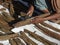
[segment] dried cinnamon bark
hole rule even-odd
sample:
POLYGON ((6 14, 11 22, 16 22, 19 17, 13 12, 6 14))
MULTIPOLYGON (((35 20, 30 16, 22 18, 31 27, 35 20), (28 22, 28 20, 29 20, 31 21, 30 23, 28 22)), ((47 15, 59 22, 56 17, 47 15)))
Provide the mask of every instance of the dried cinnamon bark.
POLYGON ((9 26, 8 23, 4 21, 4 20, 0 18, 0 27, 1 31, 6 32, 10 32, 10 31, 12 27, 9 26))
POLYGON ((6 7, 4 8, 9 8, 9 3, 7 2, 3 2, 2 6, 6 7))
POLYGON ((13 3, 12 5, 12 0, 4 0, 4 3, 2 5, 7 8, 8 8, 11 15, 12 17, 14 13, 13 3))
POLYGON ((2 16, 3 14, 4 16, 5 17, 7 22, 12 22, 10 21, 15 20, 12 16, 5 12, 2 12, 2 16))
MULTIPOLYGON (((15 24, 13 24, 14 27, 25 26, 23 25, 31 24, 31 18, 23 21, 18 22, 15 24)), ((43 14, 37 17, 46 17, 50 15, 49 13, 47 14, 43 14)), ((33 16, 32 19, 34 18, 33 16)))
POLYGON ((30 44, 27 39, 22 36, 24 35, 20 35, 20 38, 23 39, 26 44, 26 45, 30 45, 30 44))
POLYGON ((26 19, 28 20, 18 22, 18 23, 12 25, 15 27, 23 26, 26 25, 31 24, 31 19, 26 19))
POLYGON ((47 35, 57 39, 60 40, 60 34, 55 33, 43 27, 38 24, 35 24, 37 28, 38 27, 40 29, 39 32, 41 30, 43 33, 47 35))
POLYGON ((0 36, 0 40, 6 40, 17 37, 20 35, 17 34, 11 34, 7 35, 4 35, 0 36))
POLYGON ((12 31, 4 28, 5 27, 0 25, 1 32, 2 31, 6 33, 12 33, 12 31))
POLYGON ((42 22, 41 24, 46 27, 48 27, 54 30, 55 31, 60 32, 60 29, 58 29, 46 23, 42 22))
POLYGON ((9 10, 12 17, 15 11, 14 10, 13 5, 11 2, 9 3, 10 5, 9 9, 10 8, 9 10))
POLYGON ((26 45, 22 42, 21 41, 19 38, 17 38, 13 40, 18 44, 16 45, 26 45))
POLYGON ((9 41, 11 45, 17 45, 17 43, 12 39, 9 40, 9 41))
POLYGON ((20 32, 23 38, 23 40, 24 40, 28 43, 26 44, 32 45, 30 44, 34 45, 38 45, 34 42, 29 38, 28 38, 24 32, 20 32))
POLYGON ((44 38, 38 35, 33 32, 30 31, 26 29, 25 28, 24 32, 28 33, 30 36, 34 38, 43 43, 45 44, 43 45, 58 45, 55 43, 51 42, 44 38))

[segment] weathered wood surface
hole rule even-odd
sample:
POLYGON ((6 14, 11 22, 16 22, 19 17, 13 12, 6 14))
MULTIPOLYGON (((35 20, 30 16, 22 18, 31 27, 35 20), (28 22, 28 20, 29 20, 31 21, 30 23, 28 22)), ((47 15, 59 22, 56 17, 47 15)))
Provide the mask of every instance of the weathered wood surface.
POLYGON ((23 31, 29 34, 29 36, 31 36, 37 40, 43 43, 45 44, 43 45, 57 45, 57 44, 47 40, 47 39, 44 38, 38 35, 33 32, 30 31, 26 29, 23 31))
POLYGON ((60 40, 60 34, 58 34, 47 29, 43 27, 38 24, 35 24, 37 28, 38 27, 40 30, 41 31, 45 34, 52 37, 57 39, 60 40))

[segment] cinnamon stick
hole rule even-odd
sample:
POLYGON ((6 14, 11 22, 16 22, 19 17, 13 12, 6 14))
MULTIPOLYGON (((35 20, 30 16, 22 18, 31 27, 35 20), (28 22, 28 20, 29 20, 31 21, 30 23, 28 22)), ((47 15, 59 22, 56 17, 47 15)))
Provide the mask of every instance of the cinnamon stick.
POLYGON ((45 34, 54 38, 60 40, 60 34, 55 33, 43 27, 38 24, 35 24, 37 28, 38 27, 40 30, 38 31, 41 31, 45 34))

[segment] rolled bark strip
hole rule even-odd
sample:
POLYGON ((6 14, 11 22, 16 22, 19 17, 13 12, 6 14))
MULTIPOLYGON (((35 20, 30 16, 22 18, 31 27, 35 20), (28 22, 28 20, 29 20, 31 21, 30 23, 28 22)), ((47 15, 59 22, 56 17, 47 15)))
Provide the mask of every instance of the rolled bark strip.
POLYGON ((3 45, 1 42, 0 45, 3 45))
POLYGON ((4 33, 11 32, 11 28, 6 22, 2 20, 2 22, 0 19, 0 27, 1 31, 6 32, 4 33))
POLYGON ((20 35, 17 34, 12 34, 8 35, 4 35, 0 36, 0 40, 6 40, 17 37, 20 35))
POLYGON ((1 14, 0 13, 0 18, 5 21, 8 22, 5 16, 1 14))
POLYGON ((60 32, 60 29, 54 27, 46 23, 42 22, 41 24, 46 27, 48 27, 54 30, 55 31, 60 32))
POLYGON ((10 11, 9 9, 11 16, 13 16, 14 12, 13 4, 10 2, 10 11))
POLYGON ((10 32, 12 27, 9 26, 8 23, 3 20, 0 19, 0 27, 1 31, 6 32, 10 32))
POLYGON ((45 44, 46 45, 57 45, 57 44, 46 39, 38 35, 33 32, 30 31, 26 29, 23 31, 27 33, 32 37, 45 44))
POLYGON ((28 37, 27 36, 24 32, 21 31, 20 34, 24 36, 26 39, 27 37, 28 42, 30 42, 30 44, 34 45, 38 45, 28 37))
POLYGON ((40 30, 38 31, 41 31, 45 34, 54 38, 60 40, 60 34, 55 33, 43 27, 38 24, 35 24, 37 28, 38 27, 40 30))
MULTIPOLYGON (((14 27, 25 26, 23 25, 31 24, 31 21, 34 17, 32 17, 32 19, 31 18, 23 21, 18 22, 15 24, 13 24, 14 27)), ((46 14, 43 14, 37 17, 46 17, 50 15, 50 13, 46 14)))
POLYGON ((13 24, 14 27, 18 27, 26 25, 31 24, 31 19, 26 19, 28 20, 21 21, 15 24, 13 24))
POLYGON ((5 26, 0 24, 0 27, 1 31, 5 32, 6 33, 12 33, 12 31, 10 29, 9 30, 7 26, 5 29, 5 26))
POLYGON ((8 2, 4 2, 2 5, 4 6, 2 7, 9 8, 9 3, 8 2))
POLYGON ((20 35, 20 38, 23 39, 26 44, 27 45, 31 45, 30 42, 29 43, 27 39, 22 36, 24 35, 20 35))
POLYGON ((9 42, 11 45, 17 45, 17 43, 12 39, 10 39, 9 42))
POLYGON ((5 12, 2 12, 2 16, 3 14, 7 20, 5 21, 10 22, 12 22, 10 21, 15 20, 12 16, 5 12))
POLYGON ((6 33, 12 33, 12 31, 4 28, 5 27, 0 25, 1 32, 2 31, 6 33))
POLYGON ((5 24, 9 24, 3 19, 5 19, 0 13, 0 23, 5 24))
POLYGON ((16 40, 17 45, 26 45, 18 38, 14 39, 15 42, 16 40))

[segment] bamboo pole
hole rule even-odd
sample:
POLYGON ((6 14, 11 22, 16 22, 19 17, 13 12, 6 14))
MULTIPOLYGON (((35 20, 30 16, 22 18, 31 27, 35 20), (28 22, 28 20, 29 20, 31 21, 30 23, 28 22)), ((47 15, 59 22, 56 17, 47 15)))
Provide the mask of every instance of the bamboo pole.
POLYGON ((38 24, 35 24, 37 28, 38 27, 40 30, 38 31, 41 31, 45 34, 54 38, 60 40, 60 34, 55 33, 43 27, 38 24))
POLYGON ((46 39, 38 35, 33 32, 30 31, 26 29, 23 31, 29 34, 29 36, 30 36, 43 43, 45 44, 43 45, 57 45, 57 44, 46 39))
POLYGON ((0 24, 5 26, 6 29, 10 29, 9 25, 8 24, 4 19, 5 19, 1 14, 0 16, 0 24))

